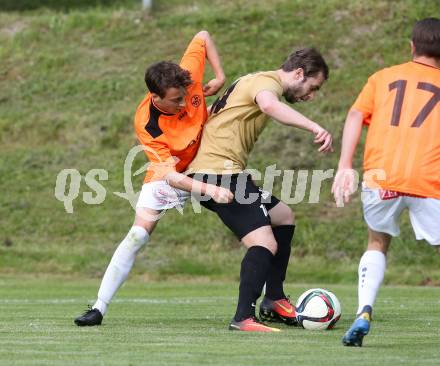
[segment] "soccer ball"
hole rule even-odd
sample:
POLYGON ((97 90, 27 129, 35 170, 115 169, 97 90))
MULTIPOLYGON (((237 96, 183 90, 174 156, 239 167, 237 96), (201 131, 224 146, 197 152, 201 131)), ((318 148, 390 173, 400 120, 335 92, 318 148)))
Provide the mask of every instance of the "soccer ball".
POLYGON ((341 316, 341 306, 339 301, 333 293, 327 290, 319 288, 314 289, 311 289, 303 293, 298 299, 296 305, 297 319, 299 325, 306 329, 313 330, 332 329, 341 316))

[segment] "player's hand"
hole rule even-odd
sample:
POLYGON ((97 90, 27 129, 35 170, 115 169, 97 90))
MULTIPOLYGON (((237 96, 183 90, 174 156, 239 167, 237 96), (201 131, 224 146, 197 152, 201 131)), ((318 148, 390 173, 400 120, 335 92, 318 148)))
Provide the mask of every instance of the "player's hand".
POLYGON ((214 95, 223 87, 225 80, 223 79, 218 79, 217 78, 210 80, 208 83, 203 86, 203 93, 205 97, 214 95))
POLYGON ((356 187, 358 180, 357 172, 353 169, 349 168, 347 169, 338 169, 337 173, 336 173, 332 187, 332 192, 334 196, 336 203, 337 207, 343 207, 344 203, 348 203, 350 200, 350 196, 356 191, 356 187))
POLYGON ((321 152, 327 153, 332 152, 334 151, 332 145, 332 137, 330 133, 317 124, 316 125, 313 130, 313 132, 315 136, 314 143, 319 144, 321 145, 318 151, 321 152))
POLYGON ((232 201, 234 196, 232 192, 228 189, 221 187, 220 187, 213 185, 209 185, 206 191, 206 192, 215 202, 220 203, 228 203, 232 201))

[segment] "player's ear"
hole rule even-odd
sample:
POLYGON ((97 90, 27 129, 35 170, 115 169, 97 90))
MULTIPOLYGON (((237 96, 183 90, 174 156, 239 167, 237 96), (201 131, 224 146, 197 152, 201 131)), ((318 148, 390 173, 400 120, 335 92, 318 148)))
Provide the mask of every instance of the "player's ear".
POLYGON ((293 71, 294 75, 294 80, 298 81, 302 81, 304 78, 304 72, 303 68, 298 68, 293 71))
POLYGON ((411 53, 414 57, 415 53, 415 47, 413 42, 411 39, 410 44, 411 49, 411 53))
POLYGON ((153 102, 157 102, 161 100, 162 99, 158 94, 151 92, 151 94, 153 102))

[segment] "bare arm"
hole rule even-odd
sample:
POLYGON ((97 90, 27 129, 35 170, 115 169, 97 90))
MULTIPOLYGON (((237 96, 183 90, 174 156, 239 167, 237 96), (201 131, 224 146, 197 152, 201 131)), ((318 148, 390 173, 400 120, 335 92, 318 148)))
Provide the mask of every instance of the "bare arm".
POLYGON ((286 125, 303 129, 314 133, 315 137, 315 143, 321 144, 319 151, 322 152, 328 152, 333 151, 332 146, 332 138, 330 134, 318 124, 312 121, 297 111, 278 100, 277 96, 272 92, 265 90, 263 90, 256 95, 256 101, 262 112, 279 122, 286 125))
POLYGON ((363 114, 359 111, 352 109, 347 115, 344 127, 342 142, 341 153, 337 172, 333 183, 332 190, 335 200, 338 206, 343 206, 344 202, 349 202, 351 194, 355 192, 358 181, 358 174, 352 168, 352 163, 356 148, 359 142, 362 130, 363 114))
POLYGON ((217 49, 210 35, 207 31, 204 30, 199 32, 194 37, 204 39, 205 43, 207 59, 209 62, 215 75, 215 79, 213 79, 207 83, 204 87, 204 92, 205 96, 215 95, 221 88, 224 84, 225 80, 225 76, 217 49))
POLYGON ((183 174, 176 172, 169 172, 164 178, 168 183, 171 186, 175 188, 202 195, 208 195, 212 197, 216 202, 221 203, 227 203, 232 201, 233 195, 231 191, 227 189, 210 184, 204 183, 188 177, 183 174))
POLYGON ((351 109, 347 115, 344 127, 342 142, 341 153, 339 162, 338 169, 351 169, 353 157, 361 135, 362 130, 363 116, 361 112, 354 109, 351 109))

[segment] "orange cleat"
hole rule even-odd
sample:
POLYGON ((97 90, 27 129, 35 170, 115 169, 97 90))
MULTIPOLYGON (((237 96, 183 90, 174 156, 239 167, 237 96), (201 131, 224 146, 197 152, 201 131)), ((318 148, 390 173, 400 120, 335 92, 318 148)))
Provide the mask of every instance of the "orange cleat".
POLYGON ((278 332, 281 330, 280 329, 267 326, 259 322, 258 321, 255 317, 251 317, 239 322, 238 322, 233 319, 230 324, 229 326, 229 330, 243 331, 250 332, 278 332))
POLYGON ((266 297, 265 296, 260 305, 260 309, 259 313, 260 317, 263 321, 272 322, 280 322, 284 323, 288 325, 297 325, 298 323, 296 317, 296 311, 295 307, 291 304, 289 298, 284 298, 277 300, 272 300, 266 297))

